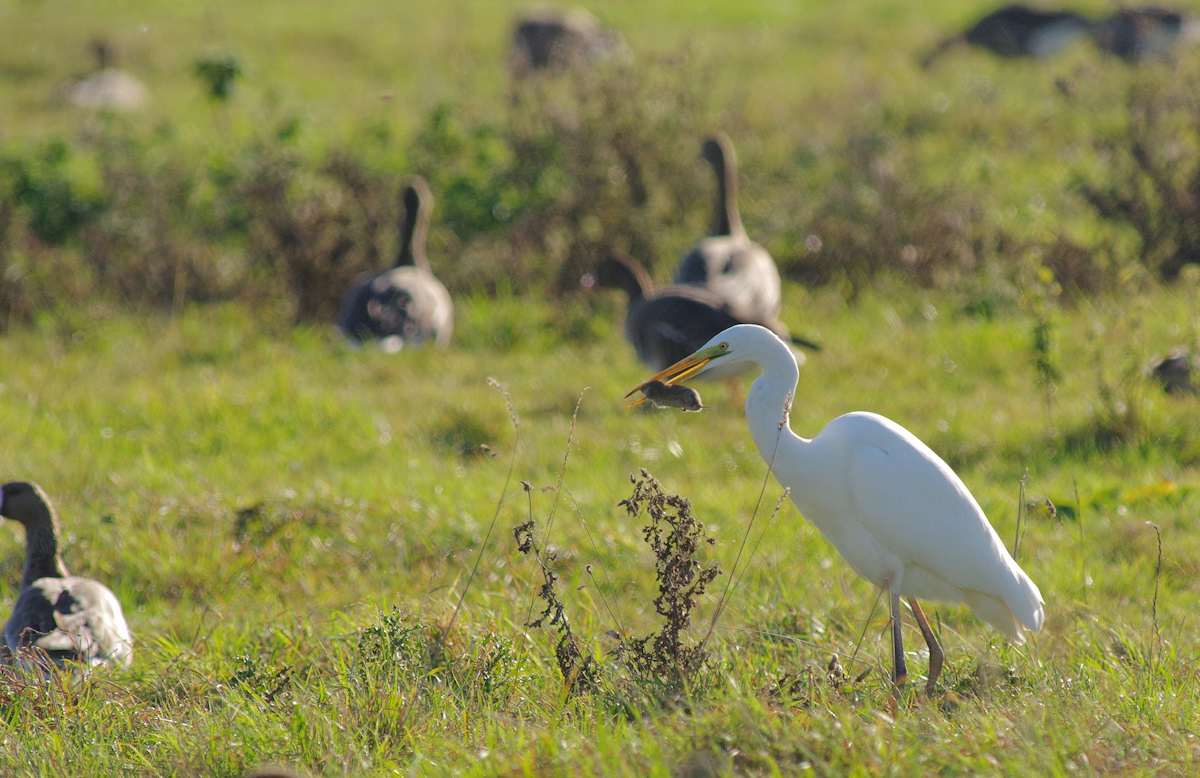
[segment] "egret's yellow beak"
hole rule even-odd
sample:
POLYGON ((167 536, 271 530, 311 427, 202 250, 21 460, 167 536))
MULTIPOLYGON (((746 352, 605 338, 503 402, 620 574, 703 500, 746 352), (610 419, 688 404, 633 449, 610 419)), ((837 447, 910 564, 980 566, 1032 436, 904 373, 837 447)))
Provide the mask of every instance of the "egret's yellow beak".
MULTIPOLYGON (((660 381, 666 384, 671 385, 683 382, 697 374, 710 362, 721 353, 713 353, 713 347, 698 352, 674 364, 655 375, 632 390, 624 397, 628 398, 639 391, 648 384, 655 381, 660 381)), ((644 394, 629 404, 633 407, 645 402, 646 398, 644 394)))

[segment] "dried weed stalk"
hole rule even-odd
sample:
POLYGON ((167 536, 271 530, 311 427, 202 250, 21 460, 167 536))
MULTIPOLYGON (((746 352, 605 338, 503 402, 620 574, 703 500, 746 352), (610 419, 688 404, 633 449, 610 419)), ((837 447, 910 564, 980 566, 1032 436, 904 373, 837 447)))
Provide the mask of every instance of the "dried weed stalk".
POLYGON ((572 630, 563 605, 556 594, 555 585, 560 576, 549 566, 555 559, 554 553, 537 548, 535 536, 535 521, 531 519, 513 529, 518 551, 527 556, 532 554, 543 574, 543 583, 536 595, 546 604, 540 616, 526 625, 532 628, 547 626, 555 628, 559 636, 555 651, 556 661, 565 682, 567 694, 595 691, 600 668, 592 655, 581 650, 579 641, 572 630))
MULTIPOLYGON (((633 476, 634 490, 630 498, 621 502, 630 516, 649 515, 642 532, 655 557, 659 593, 655 601, 656 612, 665 619, 658 632, 640 638, 622 634, 614 656, 644 685, 660 688, 671 699, 694 686, 693 681, 710 660, 706 638, 687 646, 682 635, 690 629, 693 611, 709 584, 722 572, 716 562, 705 566, 695 558, 703 545, 715 542, 704 534, 704 525, 693 517, 688 499, 664 493, 660 483, 642 468, 639 478, 633 476)), ((535 594, 545 605, 539 617, 527 626, 554 628, 560 636, 554 653, 569 694, 598 690, 600 667, 594 656, 582 649, 555 589, 560 576, 552 569, 555 554, 537 545, 533 518, 513 529, 518 551, 527 556, 532 555, 542 571, 543 582, 535 594)))
POLYGON ((664 493, 660 483, 642 468, 639 478, 630 477, 635 486, 632 496, 621 503, 633 518, 646 511, 650 520, 642 532, 655 555, 659 593, 655 601, 656 612, 667 620, 657 634, 639 638, 623 639, 617 656, 638 674, 651 677, 675 690, 683 690, 708 661, 709 655, 705 639, 692 646, 684 646, 681 635, 690 628, 693 609, 708 586, 722 571, 716 562, 704 566, 695 557, 703 544, 714 544, 713 540, 705 535, 703 524, 692 515, 690 502, 685 498, 664 493))

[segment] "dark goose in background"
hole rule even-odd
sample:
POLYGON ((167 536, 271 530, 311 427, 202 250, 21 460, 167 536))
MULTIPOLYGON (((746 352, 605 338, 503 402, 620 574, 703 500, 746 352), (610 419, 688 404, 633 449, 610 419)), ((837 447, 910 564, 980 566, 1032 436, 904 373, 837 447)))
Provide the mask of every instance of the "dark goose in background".
POLYGON ((79 108, 110 112, 131 111, 144 105, 149 99, 148 91, 141 81, 131 74, 116 67, 116 56, 113 46, 105 40, 96 39, 89 44, 96 63, 95 69, 87 75, 76 78, 61 88, 61 96, 68 103, 79 108))
POLYGON ((1200 40, 1200 22, 1178 11, 1158 6, 1137 8, 1124 8, 1094 24, 1091 30, 1093 40, 1100 49, 1129 63, 1136 63, 1169 57, 1177 43, 1185 42, 1194 43, 1200 40))
POLYGON ((510 72, 519 79, 537 71, 559 72, 573 68, 584 67, 603 60, 627 56, 628 50, 623 37, 618 32, 603 28, 594 15, 582 8, 562 9, 545 8, 531 11, 516 20, 512 35, 508 63, 510 72))
POLYGON ((763 322, 776 319, 780 314, 781 298, 779 273, 771 256, 762 246, 749 239, 741 221, 737 200, 737 162, 732 143, 725 134, 721 133, 706 140, 702 148, 702 156, 712 167, 716 180, 710 236, 701 240, 684 256, 674 275, 674 284, 703 287, 722 300, 732 313, 743 320, 763 322))
MULTIPOLYGON (((629 299, 624 325, 626 338, 634 348, 639 360, 650 369, 659 370, 689 355, 716 334, 730 327, 748 321, 733 314, 723 300, 709 290, 698 286, 678 285, 655 291, 647 272, 631 258, 613 254, 599 264, 596 274, 597 286, 623 290, 629 299)), ((785 329, 781 337, 788 337, 785 329)))
POLYGON ((1073 12, 1044 10, 1023 5, 1007 5, 989 13, 964 32, 945 39, 922 59, 922 66, 928 67, 949 50, 966 44, 985 49, 1000 56, 1011 58, 1025 57, 1034 58, 1046 58, 1060 53, 1070 45, 1088 34, 1091 24, 1087 19, 1073 12))
POLYGON ((427 184, 422 177, 414 177, 405 188, 402 196, 405 216, 401 229, 401 242, 396 262, 391 269, 363 277, 356 281, 346 294, 337 318, 337 326, 346 337, 358 343, 372 339, 383 341, 384 347, 390 351, 431 341, 441 349, 449 344, 453 326, 453 303, 445 287, 430 271, 425 248, 433 199, 427 184))

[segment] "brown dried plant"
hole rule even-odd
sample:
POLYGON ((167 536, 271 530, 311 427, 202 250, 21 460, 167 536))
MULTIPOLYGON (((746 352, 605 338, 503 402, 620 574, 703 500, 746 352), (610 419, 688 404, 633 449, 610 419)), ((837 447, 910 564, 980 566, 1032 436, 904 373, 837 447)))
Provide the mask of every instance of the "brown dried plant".
POLYGON ((705 639, 691 646, 684 645, 683 635, 690 629, 693 611, 709 585, 722 571, 715 561, 705 566, 695 557, 704 544, 712 545, 715 541, 704 534, 704 525, 692 515, 690 501, 680 496, 665 494, 659 482, 642 468, 639 478, 631 477, 635 489, 630 498, 620 503, 633 518, 645 511, 649 520, 642 533, 655 556, 659 594, 655 601, 656 612, 666 621, 656 634, 638 638, 624 638, 618 649, 618 657, 638 674, 650 677, 674 691, 683 691, 710 659, 705 639))
POLYGON ((535 536, 535 521, 531 519, 513 529, 518 551, 527 556, 532 555, 543 575, 543 582, 536 594, 545 604, 540 616, 526 625, 532 628, 553 627, 557 631, 559 639, 555 649, 556 662, 563 677, 568 695, 596 690, 599 674, 599 667, 593 655, 584 652, 580 647, 580 642, 573 632, 564 607, 555 590, 555 585, 560 576, 550 567, 556 557, 554 552, 538 547, 535 536))

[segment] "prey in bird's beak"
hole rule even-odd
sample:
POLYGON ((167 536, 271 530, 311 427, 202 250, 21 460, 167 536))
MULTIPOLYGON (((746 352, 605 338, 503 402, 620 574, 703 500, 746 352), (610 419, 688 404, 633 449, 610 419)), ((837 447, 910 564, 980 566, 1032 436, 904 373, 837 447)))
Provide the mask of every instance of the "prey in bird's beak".
POLYGON ((678 408, 685 412, 699 412, 705 408, 698 392, 689 386, 678 384, 669 385, 661 381, 651 380, 643 384, 641 388, 644 399, 648 400, 658 408, 678 408))
POLYGON ((655 384, 660 382, 667 386, 678 384, 691 378, 703 371, 707 365, 715 359, 726 354, 728 350, 728 344, 724 341, 701 350, 665 369, 633 389, 624 397, 628 398, 636 393, 641 392, 642 396, 631 402, 630 407, 636 406, 644 402, 648 399, 646 388, 651 387, 650 395, 655 393, 655 384))

